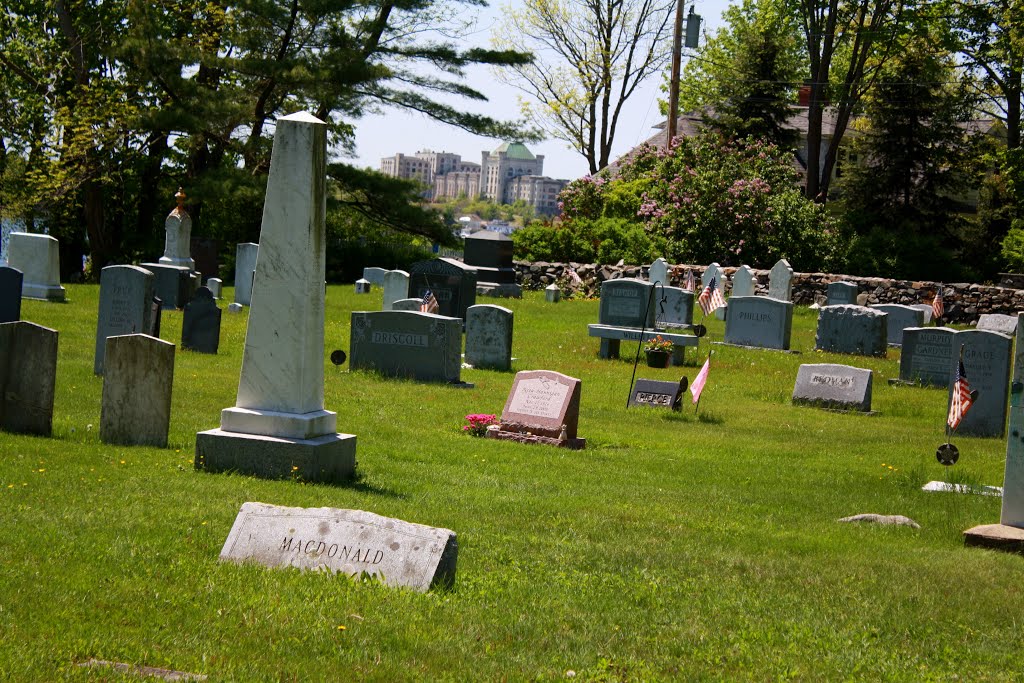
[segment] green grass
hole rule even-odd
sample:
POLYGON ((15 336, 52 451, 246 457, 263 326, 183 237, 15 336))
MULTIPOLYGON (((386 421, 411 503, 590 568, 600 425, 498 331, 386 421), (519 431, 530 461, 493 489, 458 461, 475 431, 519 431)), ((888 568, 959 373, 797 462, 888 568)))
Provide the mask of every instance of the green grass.
MULTIPOLYGON (((578 680, 1020 680, 1024 558, 963 547, 962 530, 999 519, 998 498, 921 492, 928 479, 1001 485, 1005 443, 995 439, 957 438, 962 460, 950 470, 935 463, 934 451, 943 438, 944 390, 887 386, 899 361, 814 353, 815 311, 796 310, 792 354, 717 346, 699 420, 691 410, 624 409, 636 344, 622 342, 623 361, 601 361, 585 326, 597 320, 597 301, 545 304, 540 293, 500 303, 515 310, 514 370, 553 369, 582 379, 581 452, 470 438, 459 430, 467 413, 501 412, 514 373, 463 370, 473 390, 387 379, 326 365, 326 408, 338 412, 338 430, 358 435, 358 481, 345 487, 195 472, 192 466, 195 432, 218 426, 220 409, 234 405, 246 317, 225 313, 219 356, 177 352, 169 449, 106 446, 98 439, 101 381, 91 373, 98 288, 70 285, 68 305, 24 301, 23 318, 60 330, 54 436, 48 439, 0 433, 0 678, 13 681, 133 680, 110 670, 76 667, 91 658, 205 673, 211 681, 478 680, 564 679, 571 670, 578 680), (241 504, 249 500, 289 506, 355 508, 457 531, 460 548, 455 589, 421 594, 339 576, 218 563, 218 554, 241 504), (841 362, 875 370, 872 417, 790 406, 789 398, 800 363, 841 362), (910 515, 922 529, 839 524, 837 518, 862 512, 910 515)), ((326 347, 348 349, 349 311, 380 309, 380 293, 356 297, 349 285, 329 288, 326 347)), ((180 342, 181 312, 164 312, 163 339, 180 342)), ((638 369, 638 376, 675 380, 697 368, 638 369)), ((710 338, 722 339, 722 322, 711 322, 710 338)))

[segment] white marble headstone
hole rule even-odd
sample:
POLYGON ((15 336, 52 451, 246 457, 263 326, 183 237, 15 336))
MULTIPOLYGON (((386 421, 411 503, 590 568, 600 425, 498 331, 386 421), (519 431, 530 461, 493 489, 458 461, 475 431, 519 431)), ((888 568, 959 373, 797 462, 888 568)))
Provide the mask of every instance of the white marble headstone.
POLYGON ((794 271, 786 259, 780 259, 772 268, 769 275, 769 291, 768 296, 777 299, 785 301, 792 301, 792 282, 794 275, 794 271))
POLYGON ((399 300, 409 298, 409 281, 410 277, 408 272, 401 270, 394 270, 385 272, 383 282, 383 299, 382 310, 392 310, 393 303, 399 300))
POLYGON ((49 235, 30 233, 12 232, 8 247, 8 266, 20 270, 23 274, 22 294, 24 298, 58 301, 65 301, 65 290, 60 284, 60 267, 59 244, 57 239, 49 235))
POLYGON ((195 263, 190 254, 191 240, 192 220, 184 207, 185 195, 181 187, 175 196, 177 203, 176 208, 172 210, 165 220, 165 250, 158 262, 162 264, 188 268, 191 272, 195 270, 195 263))
POLYGON ((734 274, 732 278, 732 296, 754 296, 756 293, 756 276, 752 268, 746 265, 742 265, 734 274))
POLYGON ((648 280, 653 284, 660 283, 666 286, 670 284, 669 279, 669 263, 663 258, 658 258, 649 266, 649 275, 648 280))

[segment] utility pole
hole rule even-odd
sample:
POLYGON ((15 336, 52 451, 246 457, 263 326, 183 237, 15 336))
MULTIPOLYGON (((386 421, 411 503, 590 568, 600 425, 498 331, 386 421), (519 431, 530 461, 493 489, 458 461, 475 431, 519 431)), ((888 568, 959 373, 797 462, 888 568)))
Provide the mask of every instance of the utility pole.
MULTIPOLYGON (((679 104, 679 87, 681 54, 682 46, 683 12, 685 0, 677 0, 672 55, 669 100, 669 112, 667 130, 666 148, 670 147, 673 139, 677 136, 677 124, 679 104)), ((690 48, 697 48, 700 26, 702 20, 700 16, 695 14, 695 8, 691 5, 686 24, 686 40, 685 47, 690 48)))

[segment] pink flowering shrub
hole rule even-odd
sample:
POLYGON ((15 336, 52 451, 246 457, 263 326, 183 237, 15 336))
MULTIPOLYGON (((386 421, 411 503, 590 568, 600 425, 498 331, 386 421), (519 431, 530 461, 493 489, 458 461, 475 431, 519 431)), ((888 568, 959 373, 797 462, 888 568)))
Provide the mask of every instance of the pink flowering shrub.
POLYGON ((472 436, 485 436, 488 425, 494 425, 498 424, 497 416, 491 414, 470 414, 465 417, 470 423, 462 427, 463 431, 467 432, 472 436))

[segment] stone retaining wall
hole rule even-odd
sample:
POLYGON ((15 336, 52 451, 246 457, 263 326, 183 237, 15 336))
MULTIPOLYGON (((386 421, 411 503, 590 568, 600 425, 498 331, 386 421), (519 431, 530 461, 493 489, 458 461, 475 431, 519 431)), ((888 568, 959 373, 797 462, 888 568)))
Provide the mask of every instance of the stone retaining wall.
MULTIPOLYGON (((858 286, 859 300, 862 304, 889 303, 907 304, 930 303, 939 283, 927 281, 915 281, 816 273, 795 273, 793 284, 793 300, 797 305, 825 304, 828 283, 839 281, 851 282, 858 286)), ((1024 310, 1024 289, 963 283, 943 283, 947 322, 974 324, 981 314, 998 313, 1013 315, 1024 310)), ((569 289, 566 279, 567 267, 573 267, 582 280, 580 291, 587 297, 598 297, 602 281, 627 277, 646 277, 647 266, 577 264, 516 261, 517 281, 524 289, 541 289, 554 282, 564 289, 569 289)), ((687 268, 692 268, 698 281, 706 266, 692 265, 675 266, 671 277, 673 286, 681 286, 687 268)), ((755 270, 758 280, 757 294, 767 295, 769 270, 755 270)), ((727 267, 722 269, 730 278, 737 268, 727 267)))

